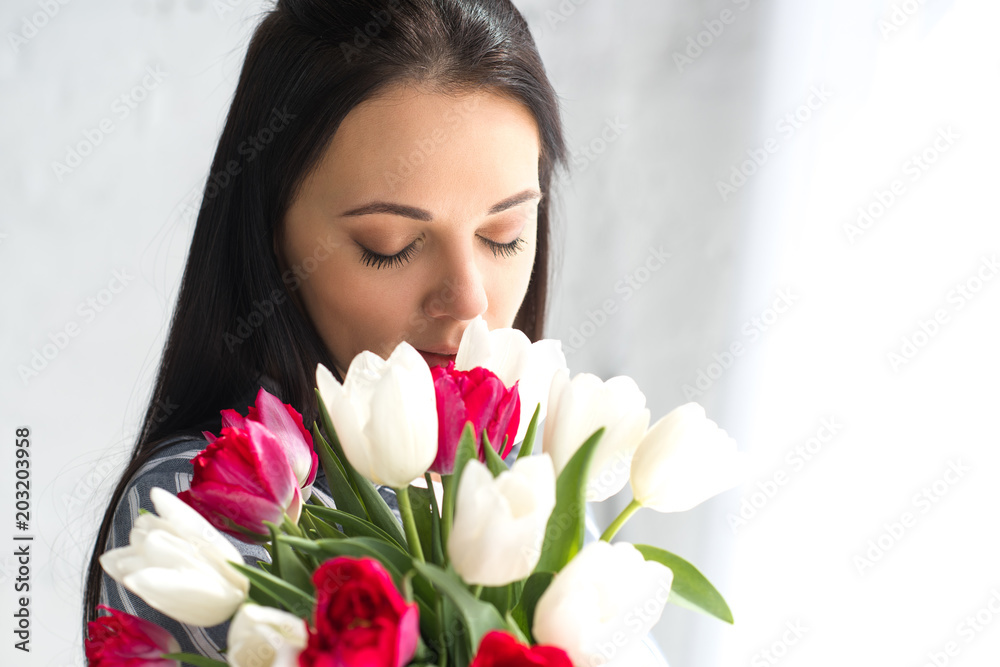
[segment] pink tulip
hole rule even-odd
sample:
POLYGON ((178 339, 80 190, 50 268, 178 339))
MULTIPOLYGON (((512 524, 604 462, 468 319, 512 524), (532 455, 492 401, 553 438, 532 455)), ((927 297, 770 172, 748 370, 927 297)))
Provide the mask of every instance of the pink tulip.
MULTIPOLYGON (((222 426, 245 430, 245 422, 249 420, 256 421, 264 425, 283 445, 290 464, 296 475, 304 500, 308 500, 318 469, 318 457, 314 449, 312 435, 304 426, 301 414, 290 405, 284 403, 261 387, 257 395, 254 406, 249 407, 246 418, 233 409, 221 410, 222 426)), ((208 432, 203 433, 210 442, 215 441, 215 436, 208 432)))
POLYGON ((245 419, 245 429, 223 427, 221 435, 193 459, 194 473, 190 489, 177 494, 179 498, 196 510, 219 530, 244 540, 267 541, 270 536, 264 521, 280 524, 286 513, 292 521, 297 522, 303 501, 296 477, 289 463, 283 445, 267 428, 257 421, 245 419))
POLYGON ((455 455, 462 432, 467 422, 471 421, 474 429, 479 460, 485 462, 485 454, 481 440, 481 433, 485 429, 491 445, 504 458, 511 452, 518 429, 520 414, 520 400, 516 382, 508 390, 496 374, 485 368, 479 367, 464 371, 455 370, 455 365, 452 360, 446 367, 437 366, 430 369, 434 382, 438 415, 438 451, 430 470, 443 474, 453 473, 455 455), (507 440, 501 451, 505 436, 507 440))
POLYGON ((161 658, 163 654, 180 652, 180 646, 173 636, 163 628, 151 622, 108 607, 104 605, 98 605, 98 609, 109 611, 112 616, 103 616, 87 624, 88 636, 85 643, 85 651, 89 667, 178 667, 180 662, 161 658))

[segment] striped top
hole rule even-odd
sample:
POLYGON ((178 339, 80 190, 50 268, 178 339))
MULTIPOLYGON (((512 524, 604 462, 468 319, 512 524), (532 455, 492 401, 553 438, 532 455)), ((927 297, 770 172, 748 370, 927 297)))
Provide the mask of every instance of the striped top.
MULTIPOLYGON (((182 436, 171 441, 138 470, 129 483, 115 511, 112 527, 104 551, 128 545, 130 532, 141 508, 156 513, 149 496, 152 487, 161 487, 175 494, 189 489, 193 473, 192 459, 207 445, 206 439, 182 436)), ((170 632, 180 645, 181 651, 223 660, 229 621, 210 627, 200 627, 181 623, 154 609, 103 571, 100 598, 100 603, 155 623, 170 632)), ((271 562, 270 556, 263 546, 246 543, 232 536, 226 535, 242 556, 246 564, 257 567, 257 561, 271 562)), ((634 660, 639 656, 630 655, 630 665, 644 664, 666 667, 667 663, 652 636, 647 636, 640 648, 644 659, 634 660)), ((319 467, 312 493, 322 502, 331 507, 335 506, 322 467, 319 467)), ((389 487, 379 486, 378 491, 401 523, 394 490, 389 487)), ((588 505, 585 544, 598 539, 599 534, 588 505)), ((512 462, 516 457, 516 447, 507 460, 512 462)), ((84 623, 84 638, 88 632, 84 623)))

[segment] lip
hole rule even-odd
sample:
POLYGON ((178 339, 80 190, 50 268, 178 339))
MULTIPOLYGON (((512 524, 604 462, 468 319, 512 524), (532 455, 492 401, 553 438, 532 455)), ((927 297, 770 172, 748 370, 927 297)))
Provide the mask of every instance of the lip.
POLYGON ((456 359, 457 349, 439 348, 437 351, 417 350, 425 360, 430 367, 439 366, 445 366, 456 359))

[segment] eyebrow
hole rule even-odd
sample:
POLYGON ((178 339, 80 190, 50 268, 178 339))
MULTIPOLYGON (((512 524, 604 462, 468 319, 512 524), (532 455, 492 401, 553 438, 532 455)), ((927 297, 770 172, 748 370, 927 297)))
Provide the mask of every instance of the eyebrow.
MULTIPOLYGON (((340 215, 345 216, 361 216, 371 214, 392 214, 421 221, 430 221, 434 218, 429 211, 415 207, 384 201, 375 201, 347 211, 340 215)), ((494 215, 531 200, 543 197, 539 190, 530 188, 506 198, 489 208, 486 215, 494 215)))

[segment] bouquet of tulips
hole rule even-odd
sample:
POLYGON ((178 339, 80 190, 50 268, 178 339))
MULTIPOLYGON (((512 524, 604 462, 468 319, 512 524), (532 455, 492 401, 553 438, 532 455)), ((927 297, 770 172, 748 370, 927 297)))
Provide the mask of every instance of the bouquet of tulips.
POLYGON ((635 382, 623 375, 604 382, 584 372, 570 379, 559 340, 531 342, 517 329, 492 330, 479 318, 465 331, 455 360, 433 369, 411 345, 401 342, 387 359, 366 351, 354 358, 341 385, 322 364, 316 369, 320 420, 307 431, 298 412, 262 389, 246 416, 225 409, 219 437, 207 432, 208 446, 195 458, 191 488, 177 495, 155 487, 150 494, 156 512, 137 516, 128 545, 101 556, 103 570, 153 607, 182 623, 211 627, 230 619, 225 662, 182 652, 170 633, 148 621, 111 609, 88 627, 88 663, 108 667, 138 664, 257 667, 299 667, 438 665, 443 667, 641 665, 637 651, 669 602, 733 622, 725 600, 692 564, 661 548, 611 541, 626 520, 641 506, 667 513, 686 510, 743 480, 747 464, 733 441, 694 402, 677 408, 649 427, 650 413, 635 382), (630 482, 634 498, 600 538, 586 541, 586 506, 615 494, 630 482), (247 567, 228 536, 266 546, 271 561, 247 567), (321 462, 335 506, 322 502, 312 488, 321 462), (392 509, 378 487, 394 488, 399 519, 392 509), (534 447, 536 428, 545 419, 540 453, 534 447))

